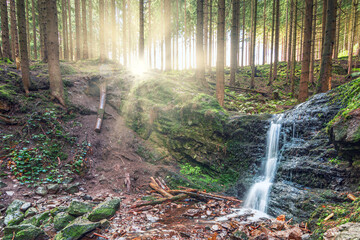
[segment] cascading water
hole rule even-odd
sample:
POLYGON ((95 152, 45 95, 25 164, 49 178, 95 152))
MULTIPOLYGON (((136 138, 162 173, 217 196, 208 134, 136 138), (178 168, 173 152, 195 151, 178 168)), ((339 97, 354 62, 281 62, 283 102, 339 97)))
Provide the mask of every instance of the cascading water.
POLYGON ((245 207, 258 210, 266 213, 267 208, 268 198, 271 186, 275 177, 277 164, 279 148, 279 142, 281 126, 282 116, 281 114, 279 117, 271 122, 270 130, 268 131, 267 142, 267 150, 265 166, 264 175, 260 177, 260 181, 254 183, 249 192, 244 205, 245 207))

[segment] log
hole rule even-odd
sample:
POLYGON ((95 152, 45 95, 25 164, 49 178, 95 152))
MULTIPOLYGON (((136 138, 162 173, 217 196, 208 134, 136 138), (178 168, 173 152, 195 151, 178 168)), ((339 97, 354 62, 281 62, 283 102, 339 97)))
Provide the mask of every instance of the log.
POLYGON ((104 113, 105 113, 106 95, 106 91, 107 85, 105 80, 101 85, 100 88, 100 101, 99 108, 97 116, 97 119, 95 127, 95 132, 100 133, 101 131, 101 127, 103 119, 104 113))
POLYGON ((132 208, 136 208, 150 205, 154 205, 161 204, 165 202, 171 202, 188 198, 188 195, 186 194, 180 194, 175 196, 174 196, 170 198, 162 198, 152 201, 144 203, 139 203, 132 206, 130 207, 132 208))
MULTIPOLYGON (((237 87, 226 85, 225 86, 225 87, 231 89, 241 91, 254 93, 258 93, 264 95, 262 96, 267 96, 270 94, 268 93, 252 89, 237 87)), ((213 82, 209 82, 209 84, 214 85, 215 85, 217 84, 213 82)))
POLYGON ((167 192, 175 194, 181 193, 182 194, 187 194, 190 196, 201 200, 206 199, 211 199, 223 201, 231 201, 235 202, 242 203, 242 200, 241 200, 231 197, 224 196, 207 193, 203 192, 198 192, 200 191, 194 192, 192 188, 190 191, 180 190, 170 190, 167 192))
POLYGON ((349 193, 347 196, 347 198, 353 201, 357 200, 356 199, 356 198, 353 194, 349 193))
POLYGON ((173 197, 173 195, 166 191, 160 187, 159 187, 157 183, 152 182, 149 184, 151 188, 152 188, 165 197, 169 198, 173 197))

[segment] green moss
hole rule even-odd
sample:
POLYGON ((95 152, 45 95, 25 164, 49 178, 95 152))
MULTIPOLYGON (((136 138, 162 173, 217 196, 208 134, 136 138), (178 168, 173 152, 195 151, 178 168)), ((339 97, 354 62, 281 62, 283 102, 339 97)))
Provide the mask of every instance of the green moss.
POLYGON ((10 102, 12 102, 14 101, 17 94, 15 90, 17 89, 12 85, 10 84, 3 84, 5 85, 0 85, 0 99, 10 102))

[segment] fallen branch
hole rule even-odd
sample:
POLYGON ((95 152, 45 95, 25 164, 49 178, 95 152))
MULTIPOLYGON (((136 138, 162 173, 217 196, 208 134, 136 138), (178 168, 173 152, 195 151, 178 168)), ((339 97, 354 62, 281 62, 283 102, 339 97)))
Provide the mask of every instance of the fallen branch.
POLYGON ((356 199, 356 198, 353 194, 349 193, 347 196, 347 198, 353 201, 357 200, 356 199))
MULTIPOLYGON (((265 92, 260 91, 252 89, 237 87, 226 85, 225 86, 225 87, 231 89, 235 90, 248 92, 261 94, 265 96, 268 96, 269 94, 265 92)), ((214 85, 215 85, 217 84, 213 82, 209 82, 209 84, 214 85)))
POLYGON ((242 200, 241 200, 231 197, 224 196, 212 194, 204 192, 196 191, 195 193, 193 189, 192 189, 188 191, 184 190, 170 190, 167 192, 175 194, 181 193, 186 194, 195 198, 201 199, 211 199, 223 201, 225 200, 230 201, 242 203, 242 200))
POLYGON ((334 213, 331 213, 331 214, 327 216, 324 220, 324 222, 327 221, 334 216, 334 213))
POLYGON ((100 102, 99 107, 96 124, 95 127, 95 131, 99 133, 100 133, 101 129, 102 122, 105 111, 106 97, 106 87, 107 89, 106 81, 105 81, 101 84, 100 91, 100 102))
POLYGON ((169 198, 173 197, 173 195, 161 188, 153 177, 151 177, 151 183, 149 184, 151 188, 152 188, 158 192, 162 195, 167 198, 169 198))
POLYGON ((94 233, 92 234, 98 237, 99 237, 106 239, 110 239, 108 237, 101 235, 97 233, 94 233))
POLYGON ((9 125, 16 125, 17 123, 17 122, 13 120, 8 116, 0 114, 0 121, 2 121, 9 125))
POLYGON ((131 206, 131 208, 136 208, 150 205, 154 205, 161 204, 165 202, 171 202, 184 199, 188 197, 188 195, 186 194, 180 194, 175 196, 174 196, 170 198, 162 198, 148 202, 135 204, 136 205, 131 206))

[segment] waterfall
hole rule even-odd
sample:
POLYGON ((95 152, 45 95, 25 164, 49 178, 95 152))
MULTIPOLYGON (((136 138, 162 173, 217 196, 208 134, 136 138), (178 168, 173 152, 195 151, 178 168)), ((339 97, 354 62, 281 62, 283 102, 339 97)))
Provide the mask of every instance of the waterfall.
POLYGON ((280 134, 282 115, 279 116, 279 117, 271 122, 270 130, 268 131, 267 140, 267 149, 265 167, 263 175, 259 179, 250 189, 244 205, 245 207, 255 209, 266 213, 267 208, 268 198, 271 186, 275 177, 277 164, 279 147, 278 148, 280 134))

